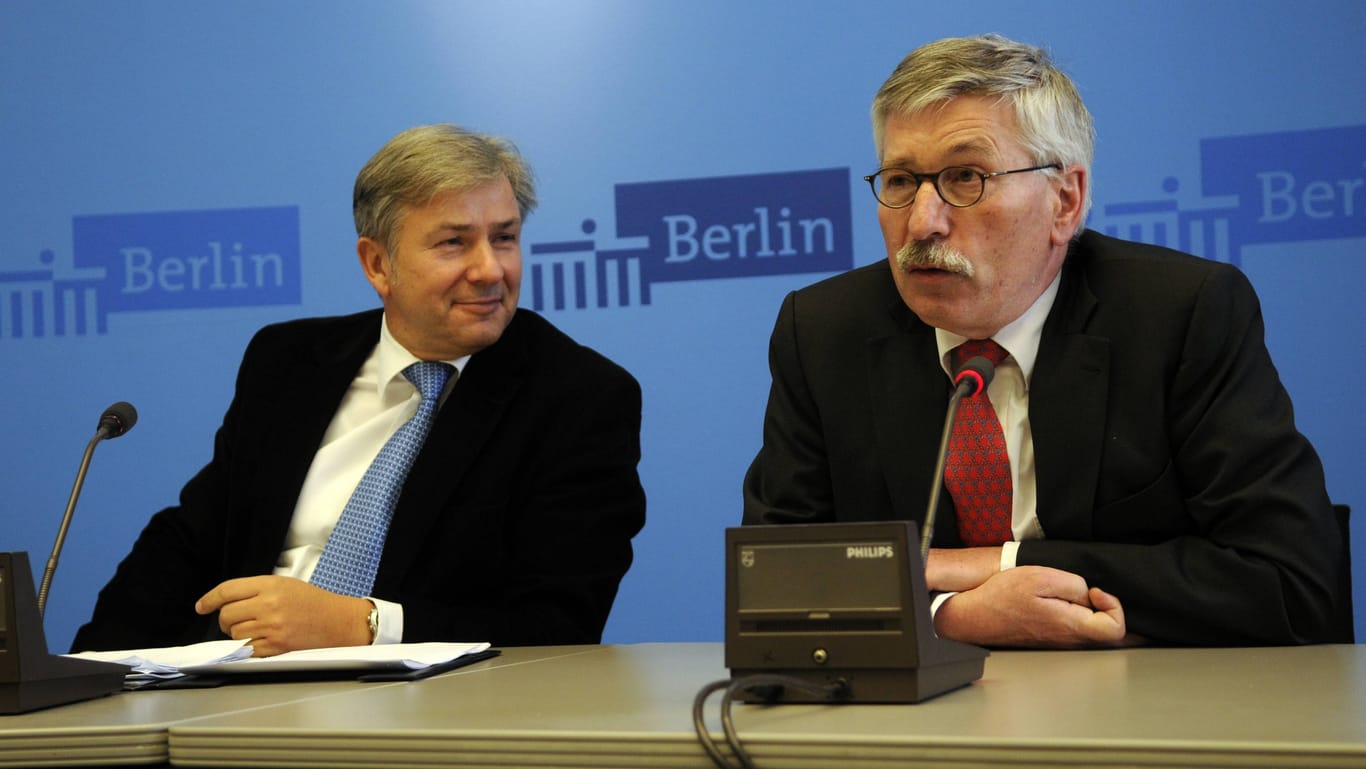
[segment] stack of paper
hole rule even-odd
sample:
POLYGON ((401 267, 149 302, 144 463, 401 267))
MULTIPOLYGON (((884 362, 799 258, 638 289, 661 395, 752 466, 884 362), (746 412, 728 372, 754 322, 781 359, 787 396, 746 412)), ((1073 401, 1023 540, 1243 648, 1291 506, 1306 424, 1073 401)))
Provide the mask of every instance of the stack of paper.
POLYGON ((251 657, 252 649, 245 640, 225 640, 200 643, 187 646, 99 652, 85 652, 65 656, 129 665, 132 669, 125 679, 125 688, 136 688, 152 683, 185 675, 185 669, 206 664, 221 664, 236 661, 243 661, 251 657))
POLYGON ((125 664, 133 667, 125 682, 125 688, 138 688, 153 683, 186 675, 221 675, 282 672, 420 670, 454 661, 462 657, 489 650, 489 643, 421 643, 327 648, 293 651, 270 657, 251 657, 252 650, 245 640, 208 642, 180 647, 101 652, 85 652, 66 656, 125 664))

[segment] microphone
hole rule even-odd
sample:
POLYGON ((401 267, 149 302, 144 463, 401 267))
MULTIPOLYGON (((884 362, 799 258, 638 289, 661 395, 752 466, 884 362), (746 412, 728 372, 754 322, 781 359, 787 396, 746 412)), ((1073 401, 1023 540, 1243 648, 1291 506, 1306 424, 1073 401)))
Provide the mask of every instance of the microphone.
POLYGON ((86 448, 41 584, 41 592, 36 596, 27 552, 0 552, 0 715, 20 713, 111 694, 121 690, 130 668, 126 665, 49 654, 43 628, 43 613, 50 584, 94 449, 100 441, 120 436, 136 424, 136 410, 125 401, 111 406, 102 414, 95 434, 86 448))
POLYGON ((927 565, 935 518, 943 485, 943 478, 949 445, 955 417, 961 400, 984 392, 994 377, 995 365, 985 357, 976 356, 963 363, 953 377, 955 387, 947 408, 928 505, 920 539, 922 565, 927 565))
POLYGON ((986 389, 994 378, 994 365, 986 358, 982 356, 975 356, 964 363, 955 376, 954 381, 957 388, 967 388, 964 392, 962 397, 971 397, 986 389))
POLYGON ((64 542, 95 447, 102 440, 116 438, 124 434, 137 423, 137 410, 129 403, 121 401, 110 406, 101 415, 96 432, 86 448, 60 526, 52 551, 45 568, 37 598, 37 609, 40 619, 44 615, 46 600, 64 542))
POLYGON ((101 416, 97 433, 97 441, 100 432, 104 433, 103 438, 108 439, 117 438, 130 430, 136 423, 138 417, 136 409, 129 403, 121 401, 108 407, 101 416))

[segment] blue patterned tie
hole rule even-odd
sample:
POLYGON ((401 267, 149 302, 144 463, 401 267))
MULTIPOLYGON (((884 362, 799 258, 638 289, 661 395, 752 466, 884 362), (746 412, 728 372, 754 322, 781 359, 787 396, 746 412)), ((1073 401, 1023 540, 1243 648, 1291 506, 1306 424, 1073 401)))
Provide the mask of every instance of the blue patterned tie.
POLYGON ((365 596, 370 593, 383 549, 391 516, 407 475, 433 423, 440 394, 453 369, 447 363, 424 361, 409 365, 402 373, 421 393, 422 399, 415 414, 387 441, 361 479, 328 540, 310 581, 313 585, 344 595, 365 596))

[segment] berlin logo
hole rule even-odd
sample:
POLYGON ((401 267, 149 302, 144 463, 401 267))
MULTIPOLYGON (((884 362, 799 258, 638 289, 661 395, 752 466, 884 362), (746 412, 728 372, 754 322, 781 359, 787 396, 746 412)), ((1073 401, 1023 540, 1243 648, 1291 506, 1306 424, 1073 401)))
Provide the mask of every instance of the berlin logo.
MULTIPOLYGON (((815 272, 840 272, 853 267, 849 169, 825 170, 621 184, 615 186, 616 238, 635 241, 630 245, 603 249, 592 239, 533 244, 530 248, 528 280, 524 293, 535 311, 652 305, 654 286, 663 283, 815 272)), ((583 234, 593 236, 597 224, 592 219, 583 222, 583 234)))
POLYGON ((0 272, 0 339, 107 334, 109 315, 123 312, 297 304, 301 302, 299 219, 297 206, 239 209, 82 216, 72 218, 72 258, 64 263, 48 248, 39 254, 40 267, 24 271, 0 272))
MULTIPOLYGON (((1180 210, 1173 199, 1107 204, 1088 221, 1090 227, 1117 237, 1168 247, 1240 266, 1244 246, 1366 236, 1366 125, 1278 133, 1205 139, 1201 141, 1201 194, 1212 202, 1191 210, 1180 210)), ((1164 182, 1164 192, 1175 193, 1179 185, 1174 178, 1164 182)))

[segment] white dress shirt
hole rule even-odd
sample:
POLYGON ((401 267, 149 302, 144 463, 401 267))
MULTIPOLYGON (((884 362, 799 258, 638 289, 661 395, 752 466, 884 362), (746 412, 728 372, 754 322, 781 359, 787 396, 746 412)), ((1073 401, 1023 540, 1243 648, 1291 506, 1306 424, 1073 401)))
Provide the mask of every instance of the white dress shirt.
MULTIPOLYGON (((401 372, 418 359, 398 343, 389 332, 386 318, 382 322, 379 342, 359 370, 326 431, 303 484, 274 574, 309 580, 325 546, 356 486, 384 444, 416 411, 422 396, 401 372)), ((379 610, 379 632, 374 643, 397 643, 403 639, 403 606, 370 597, 379 610)), ((456 368, 440 398, 443 404, 470 356, 447 362, 456 368)))
MULTIPOLYGON (((1014 541, 1003 544, 1000 565, 1002 571, 1015 565, 1019 541, 1044 538, 1044 532, 1037 516, 1035 461, 1028 410, 1030 384, 1044 323, 1055 300, 1060 280, 1060 272, 1035 302, 1018 318, 992 336, 993 340, 1008 352, 1009 356, 997 368, 987 393, 1002 425, 1010 464, 1013 493, 1012 508, 1012 529, 1014 541)), ((947 375, 952 377, 950 352, 968 338, 937 328, 936 337, 942 365, 947 375)))

